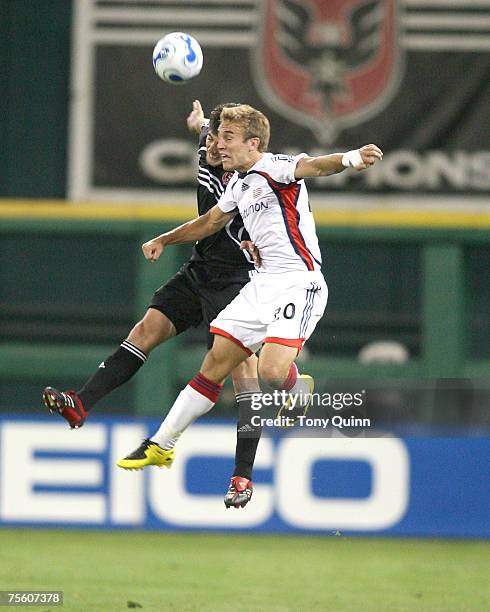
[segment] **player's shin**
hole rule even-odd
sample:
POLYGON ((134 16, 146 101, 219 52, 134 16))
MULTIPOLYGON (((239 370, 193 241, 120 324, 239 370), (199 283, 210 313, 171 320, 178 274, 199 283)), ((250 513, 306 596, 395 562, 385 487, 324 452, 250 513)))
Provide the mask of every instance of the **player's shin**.
POLYGON ((174 447, 176 442, 185 429, 196 419, 209 411, 215 405, 222 387, 223 386, 215 383, 199 373, 196 377, 193 378, 179 395, 173 405, 159 429, 150 439, 164 449, 170 449, 174 447))
POLYGON ((236 398, 239 409, 239 417, 237 425, 237 436, 235 460, 235 467, 230 484, 224 498, 225 507, 244 508, 252 498, 253 492, 252 473, 256 452, 262 429, 260 425, 255 424, 253 417, 257 415, 260 408, 260 391, 237 393, 236 398))
POLYGON ((132 377, 146 361, 147 355, 133 344, 126 339, 116 351, 101 363, 98 369, 77 393, 84 406, 87 411, 101 399, 116 388, 120 386, 132 377))
POLYGON ((251 481, 254 461, 262 429, 260 425, 254 425, 252 418, 255 415, 260 415, 260 392, 244 392, 236 395, 239 416, 237 426, 237 435, 235 459, 235 468, 232 476, 239 476, 251 481))

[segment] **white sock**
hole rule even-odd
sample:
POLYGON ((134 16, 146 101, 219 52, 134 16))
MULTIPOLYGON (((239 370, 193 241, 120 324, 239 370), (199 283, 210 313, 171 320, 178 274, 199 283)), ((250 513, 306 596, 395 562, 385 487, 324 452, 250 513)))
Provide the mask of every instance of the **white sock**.
POLYGON ((166 450, 173 448, 178 439, 185 429, 195 420, 200 416, 208 412, 215 405, 212 401, 197 391, 188 384, 178 396, 169 412, 158 430, 150 439, 166 450))

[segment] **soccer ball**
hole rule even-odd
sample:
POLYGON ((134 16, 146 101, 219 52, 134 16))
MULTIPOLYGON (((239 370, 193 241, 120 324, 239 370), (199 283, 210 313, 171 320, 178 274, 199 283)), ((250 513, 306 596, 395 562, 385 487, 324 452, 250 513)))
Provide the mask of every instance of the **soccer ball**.
POLYGON ((159 40, 156 44, 153 53, 153 66, 156 73, 163 81, 175 84, 182 84, 198 75, 200 73, 203 63, 203 56, 201 48, 197 40, 188 34, 180 32, 174 32, 168 34, 159 40))

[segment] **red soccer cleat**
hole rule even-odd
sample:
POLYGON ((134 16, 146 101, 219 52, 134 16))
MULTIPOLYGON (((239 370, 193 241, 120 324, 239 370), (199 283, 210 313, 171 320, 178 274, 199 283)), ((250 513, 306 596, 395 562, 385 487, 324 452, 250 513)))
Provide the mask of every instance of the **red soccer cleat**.
POLYGON ((88 414, 84 407, 82 402, 75 392, 70 390, 62 392, 52 387, 45 387, 43 394, 43 399, 44 403, 51 413, 58 412, 69 424, 71 429, 76 429, 82 427, 88 414))
POLYGON ((234 507, 238 509, 240 507, 244 508, 251 499, 253 494, 253 483, 245 477, 235 476, 231 480, 230 485, 224 499, 224 503, 227 508, 234 507))

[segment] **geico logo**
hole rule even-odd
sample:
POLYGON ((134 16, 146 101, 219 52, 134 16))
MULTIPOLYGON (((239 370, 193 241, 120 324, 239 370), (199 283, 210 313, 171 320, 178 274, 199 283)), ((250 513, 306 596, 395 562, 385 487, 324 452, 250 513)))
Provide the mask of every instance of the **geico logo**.
POLYGON ((279 528, 331 530, 346 529, 365 531, 386 529, 400 521, 409 505, 409 458, 404 442, 393 438, 362 439, 342 438, 283 438, 276 443, 265 437, 261 440, 256 460, 256 470, 275 470, 271 483, 256 483, 253 503, 243 512, 225 512, 221 494, 196 494, 205 475, 197 477, 188 468, 192 459, 215 458, 219 478, 225 488, 229 478, 229 468, 222 465, 224 456, 232 466, 236 433, 233 425, 193 425, 179 441, 177 459, 169 472, 149 468, 147 474, 122 471, 115 466, 115 460, 148 434, 146 424, 88 424, 73 437, 61 423, 3 421, 1 428, 0 497, 0 519, 7 522, 75 523, 108 525, 121 525, 232 528, 257 527, 274 524, 279 528), (370 470, 372 486, 368 496, 360 498, 327 498, 314 495, 312 476, 315 465, 327 461, 347 461, 364 462, 370 470))

